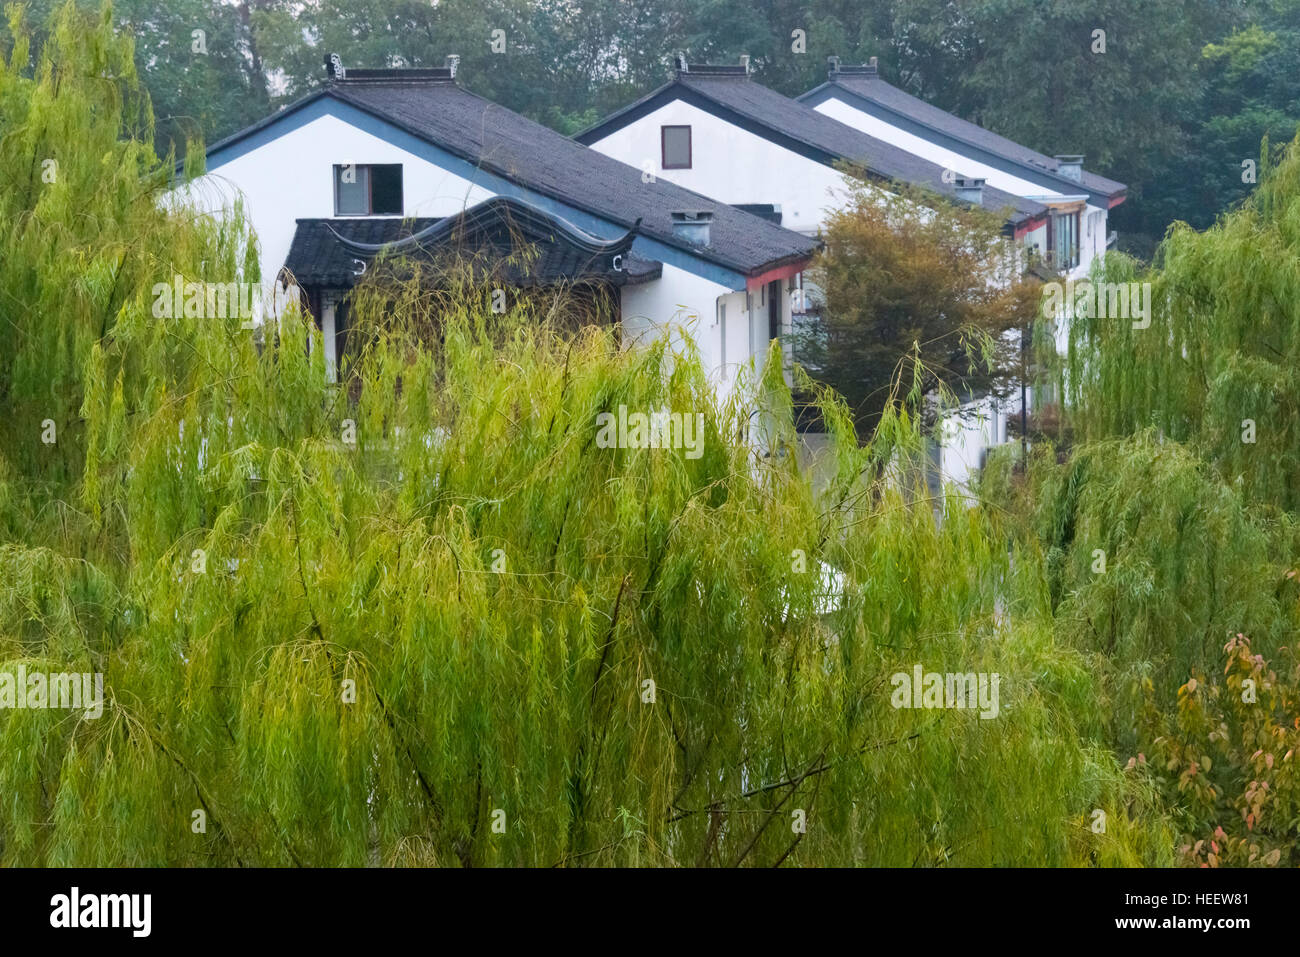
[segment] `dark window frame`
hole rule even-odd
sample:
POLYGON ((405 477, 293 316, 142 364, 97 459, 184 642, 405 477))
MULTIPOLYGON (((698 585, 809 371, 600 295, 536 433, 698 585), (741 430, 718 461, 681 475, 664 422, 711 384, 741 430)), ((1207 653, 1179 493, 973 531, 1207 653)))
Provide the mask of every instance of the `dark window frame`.
POLYGON ((1047 245, 1050 261, 1057 270, 1062 271, 1075 268, 1081 261, 1082 210, 1076 210, 1068 213, 1051 213, 1048 218, 1047 227, 1047 245))
POLYGON ((1076 210, 1063 217, 1067 227, 1067 234, 1068 246, 1065 250, 1067 268, 1075 268, 1080 262, 1080 212, 1076 210))
POLYGON ((688 125, 661 125, 661 168, 665 170, 688 169, 693 168, 693 140, 692 127, 688 125), (667 160, 667 134, 668 130, 686 130, 686 152, 687 156, 685 164, 669 164, 667 160))
POLYGON ((336 218, 376 216, 404 216, 404 174, 403 163, 335 163, 333 167, 334 214, 336 218), (350 166, 358 170, 365 169, 366 195, 365 211, 358 213, 340 213, 340 192, 342 171, 350 166), (374 171, 375 167, 388 167, 397 169, 397 212, 376 213, 374 201, 374 171))

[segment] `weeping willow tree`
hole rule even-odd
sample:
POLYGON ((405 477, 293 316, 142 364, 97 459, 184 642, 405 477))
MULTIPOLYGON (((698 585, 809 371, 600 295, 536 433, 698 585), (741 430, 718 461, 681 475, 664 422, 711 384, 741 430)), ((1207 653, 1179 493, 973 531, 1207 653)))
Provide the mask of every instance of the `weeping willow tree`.
MULTIPOLYGON (((827 404, 844 441, 841 482, 819 501, 786 458, 756 464, 734 408, 717 409, 698 363, 679 355, 664 375, 665 345, 619 354, 603 331, 564 340, 521 315, 504 345, 469 314, 449 318, 437 353, 399 335, 378 336, 356 367, 364 383, 356 407, 333 409, 320 362, 305 354, 310 325, 290 319, 232 389, 197 362, 186 385, 135 425, 109 401, 92 414, 92 428, 133 433, 114 460, 103 454, 101 504, 125 512, 130 560, 119 582, 102 582, 93 611, 58 556, 8 589, 5 621, 22 620, 25 637, 6 637, 6 668, 103 671, 108 702, 100 720, 30 709, 3 716, 6 862, 221 864, 489 864, 1065 863, 1158 861, 1171 839, 1150 825, 1149 794, 1124 782, 1112 757, 1085 742, 1101 719, 1082 659, 1054 648, 1038 594, 1013 578, 999 536, 956 501, 942 529, 890 487, 860 488, 863 461, 844 408, 827 404), (703 410, 704 451, 601 448, 594 440, 597 414, 620 406, 703 410), (1001 674, 999 714, 894 709, 890 677, 918 663, 930 670, 1001 674), (1101 837, 1086 826, 1097 807, 1113 822, 1101 837), (843 571, 844 585, 828 588, 819 561, 843 571)), ((12 569, 33 569, 37 556, 16 548, 5 555, 12 569)))
POLYGON ((917 423, 895 406, 863 447, 844 403, 822 392, 819 408, 831 432, 832 479, 816 491, 795 464, 791 400, 775 356, 722 404, 689 345, 619 350, 617 330, 553 320, 526 298, 497 316, 480 299, 412 283, 356 297, 349 389, 329 385, 315 322, 291 308, 259 340, 236 319, 153 316, 155 282, 253 278, 254 246, 238 216, 214 222, 165 202, 172 162, 154 158, 126 41, 65 9, 33 68, 15 16, 0 85, 0 168, 21 187, 0 200, 3 354, 0 387, 15 410, 0 432, 0 672, 102 674, 103 711, 0 707, 0 863, 7 865, 742 865, 1133 864, 1170 862, 1176 836, 1157 808, 1155 784, 1127 773, 1105 745, 1106 713, 1086 653, 1054 641, 1051 586, 1028 547, 1009 550, 1001 519, 948 497, 941 524, 884 463, 905 462, 924 450, 917 423), (924 671, 1000 676, 995 708, 896 708, 895 676, 924 671), (603 442, 599 416, 624 409, 700 422, 699 442, 603 442), (22 178, 57 146, 59 180, 22 178), (53 446, 40 441, 44 418, 59 425, 53 446), (764 422, 760 455, 751 422, 764 422))
POLYGON ((1131 775, 1156 783, 1184 838, 1179 850, 1188 864, 1295 864, 1300 858, 1296 812, 1300 778, 1293 754, 1300 745, 1299 672, 1293 655, 1300 624, 1300 342, 1300 148, 1293 144, 1265 175, 1254 197, 1203 234, 1175 224, 1148 270, 1123 257, 1110 257, 1093 281, 1150 286, 1150 323, 1096 309, 1073 318, 1059 382, 1067 397, 1068 421, 1078 444, 1064 463, 1042 448, 1026 486, 1016 490, 1006 462, 988 476, 985 491, 1029 517, 1024 536, 1040 548, 1060 640, 1091 657, 1112 720, 1108 740, 1129 758, 1131 775))
MULTIPOLYGON (((1167 440, 1186 445, 1228 484, 1240 484, 1248 502, 1269 504, 1292 513, 1300 509, 1300 286, 1300 159, 1293 144, 1280 163, 1264 169, 1254 197, 1202 233, 1180 223, 1173 225, 1149 271, 1121 256, 1107 256, 1101 282, 1150 283, 1153 312, 1150 326, 1092 315, 1071 322, 1065 383, 1076 429, 1084 439, 1128 435, 1153 427, 1167 440)), ((1271 155, 1266 141, 1261 155, 1271 155)))
MULTIPOLYGON (((65 494, 81 479, 90 449, 100 443, 88 436, 86 400, 92 386, 87 365, 93 355, 112 351, 134 315, 128 306, 144 287, 179 274, 193 280, 224 280, 241 271, 255 281, 258 257, 238 219, 200 232, 183 219, 167 214, 161 201, 174 176, 171 156, 160 161, 151 150, 153 115, 134 71, 130 39, 113 36, 108 5, 97 20, 86 18, 68 3, 53 17, 48 44, 32 53, 21 6, 8 7, 7 59, 0 60, 0 166, 5 172, 0 196, 0 398, 7 412, 0 420, 0 473, 11 475, 19 485, 54 483, 47 490, 65 494)), ((140 355, 127 355, 120 401, 132 410, 165 382, 169 367, 191 355, 196 344, 172 333, 165 345, 149 359, 163 363, 146 368, 140 355)), ((51 522, 74 521, 70 515, 49 514, 51 522)), ((204 357, 223 363, 229 360, 223 355, 204 357)))

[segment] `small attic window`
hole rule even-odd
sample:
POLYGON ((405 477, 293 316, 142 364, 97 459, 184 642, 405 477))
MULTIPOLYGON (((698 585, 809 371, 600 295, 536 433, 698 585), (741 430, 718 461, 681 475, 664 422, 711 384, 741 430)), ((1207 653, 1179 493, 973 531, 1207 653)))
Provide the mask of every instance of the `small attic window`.
POLYGON ((334 169, 335 216, 401 215, 403 211, 402 165, 398 164, 363 165, 359 164, 335 164, 334 169))
POLYGON ((687 125, 661 126, 662 168, 666 170, 673 169, 690 169, 692 165, 691 127, 687 125))

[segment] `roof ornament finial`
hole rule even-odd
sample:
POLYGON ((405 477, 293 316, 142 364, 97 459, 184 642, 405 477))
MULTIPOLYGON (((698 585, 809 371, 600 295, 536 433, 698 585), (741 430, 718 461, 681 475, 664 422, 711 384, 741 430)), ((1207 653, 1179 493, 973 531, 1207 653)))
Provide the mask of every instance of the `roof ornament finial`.
POLYGON ((331 78, 335 80, 344 80, 346 77, 346 71, 342 63, 341 58, 337 53, 330 53, 326 58, 325 63, 328 72, 331 78))

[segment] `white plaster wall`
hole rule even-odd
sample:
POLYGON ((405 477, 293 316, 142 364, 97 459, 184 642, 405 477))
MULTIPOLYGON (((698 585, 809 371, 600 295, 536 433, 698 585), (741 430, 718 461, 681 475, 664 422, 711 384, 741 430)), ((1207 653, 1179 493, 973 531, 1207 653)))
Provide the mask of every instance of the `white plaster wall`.
POLYGON ((1087 205, 1081 217, 1080 264, 1069 274, 1073 279, 1088 275, 1095 260, 1104 257, 1108 232, 1108 210, 1092 205, 1087 205))
POLYGON ((336 117, 324 116, 293 130, 260 147, 212 169, 207 174, 179 190, 179 197, 207 213, 229 211, 240 194, 260 243, 262 278, 269 287, 287 256, 298 218, 334 218, 333 168, 335 164, 403 164, 403 215, 410 217, 443 217, 492 197, 493 193, 336 117))
MULTIPOLYGON (((964 176, 984 178, 990 186, 1023 198, 1047 199, 1070 195, 1066 189, 1051 189, 993 167, 909 132, 885 120, 865 112, 838 98, 833 97, 815 106, 816 110, 860 131, 876 137, 964 176)), ((1088 274, 1094 257, 1104 254, 1108 213, 1107 209, 1088 204, 1080 226, 1080 264, 1069 275, 1075 278, 1088 274)), ((1039 244, 1046 243, 1044 231, 1039 244)))
POLYGON ((944 421, 939 465, 945 479, 966 489, 979 468, 984 451, 1007 440, 1007 411, 993 398, 985 398, 963 407, 963 417, 954 416, 944 421))
POLYGON ((816 110, 860 131, 889 143, 963 176, 985 178, 990 186, 1021 197, 1050 197, 1066 195, 1060 191, 1047 188, 998 169, 915 135, 833 97, 816 106, 816 110))
POLYGON ((1044 224, 1037 228, 1026 233, 1021 241, 1026 249, 1033 247, 1037 249, 1040 255, 1045 254, 1047 241, 1047 226, 1044 224))
MULTIPOLYGON (((681 348, 687 335, 691 337, 699 351, 702 363, 720 397, 724 399, 731 394, 743 369, 757 356, 759 370, 767 354, 769 329, 765 292, 761 289, 748 293, 743 290, 733 290, 665 263, 662 279, 654 282, 622 288, 623 344, 627 347, 655 340, 667 330, 675 348, 681 348)), ((792 307, 787 289, 790 281, 782 280, 782 336, 790 332, 792 307)), ((789 341, 784 344, 788 357, 789 341)))
MULTIPOLYGON (((767 360, 770 338, 767 295, 768 291, 765 285, 752 291, 735 291, 722 298, 727 304, 726 364, 722 368, 722 380, 730 384, 744 367, 754 360, 756 372, 761 372, 767 360)), ((790 337, 792 330, 792 304, 789 291, 791 280, 781 280, 780 303, 781 307, 780 330, 784 372, 787 383, 791 382, 790 368, 792 351, 790 337)))
POLYGON ((716 346, 715 363, 710 366, 711 375, 716 375, 720 393, 727 394, 733 389, 740 371, 752 356, 754 339, 750 315, 747 310, 746 292, 742 290, 728 292, 719 298, 718 306, 725 306, 725 321, 721 317, 721 309, 708 334, 716 346))
POLYGON ((784 148, 687 103, 676 100, 591 144, 593 149, 686 188, 727 204, 772 203, 781 205, 783 227, 812 235, 824 222, 827 210, 843 205, 844 179, 837 170, 784 148), (665 125, 689 125, 692 129, 692 169, 663 170, 659 128, 665 125))
POLYGON ((621 302, 624 346, 629 347, 652 341, 667 332, 675 348, 681 349, 687 336, 692 338, 700 352, 703 365, 708 370, 718 370, 722 361, 719 351, 716 304, 719 297, 731 292, 726 286, 665 263, 661 278, 644 284, 622 287, 621 302))

